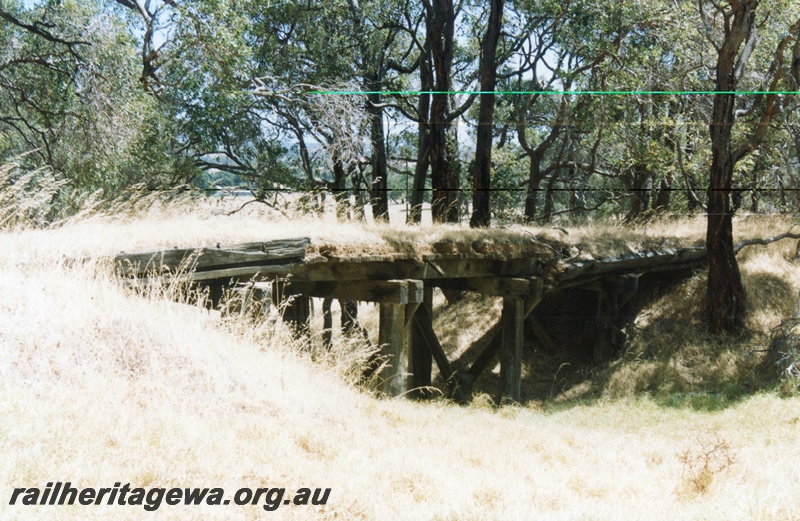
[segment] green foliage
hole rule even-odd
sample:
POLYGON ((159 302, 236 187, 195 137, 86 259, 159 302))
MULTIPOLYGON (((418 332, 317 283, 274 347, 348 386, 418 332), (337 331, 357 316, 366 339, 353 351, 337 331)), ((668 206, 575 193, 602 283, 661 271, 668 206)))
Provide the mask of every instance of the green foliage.
POLYGON ((174 183, 177 173, 186 171, 186 159, 174 154, 169 144, 174 138, 167 115, 156 100, 141 89, 138 78, 141 65, 135 38, 124 20, 103 2, 64 1, 38 3, 26 11, 20 4, 14 12, 25 24, 45 26, 57 41, 51 41, 23 28, 4 25, 0 37, 6 45, 4 78, 0 85, 0 157, 7 159, 19 154, 32 152, 25 160, 33 166, 44 167, 61 181, 60 194, 52 199, 53 204, 68 205, 72 194, 101 191, 106 197, 113 198, 126 188, 140 183, 153 186, 168 186, 174 183))
MULTIPOLYGON (((178 3, 154 0, 142 5, 147 14, 115 0, 0 0, 0 10, 19 23, 0 22, 0 160, 31 152, 25 160, 32 168, 45 167, 73 193, 101 192, 110 198, 135 185, 154 189, 190 183, 200 187, 243 185, 265 194, 274 189, 320 189, 333 181, 333 163, 344 164, 350 186, 356 171, 369 183, 372 154, 365 96, 313 97, 307 91, 316 87, 350 90, 413 89, 420 87, 420 63, 427 61, 424 5, 395 0, 332 1, 189 0, 178 3)), ((671 189, 670 211, 702 211, 710 163, 708 129, 712 96, 667 95, 579 96, 500 95, 496 102, 496 144, 502 138, 503 150, 495 152, 493 208, 500 220, 515 220, 521 215, 534 156, 538 156, 536 218, 606 216, 631 214, 637 201, 643 213, 652 211, 663 185, 671 189)), ((706 90, 713 88, 715 47, 722 38, 724 21, 708 2, 654 0, 546 1, 521 0, 508 3, 498 55, 499 88, 505 90, 706 90)), ((781 110, 763 140, 771 152, 755 153, 738 165, 733 186, 745 188, 741 200, 752 210, 796 210, 800 143, 796 96, 781 97, 781 110)), ((741 81, 742 89, 796 89, 796 33, 786 32, 800 15, 798 3, 782 0, 759 6, 756 43, 741 81), (781 61, 775 53, 781 41, 787 41, 781 61)), ((417 96, 379 96, 389 133, 387 139, 390 169, 388 184, 395 198, 405 197, 408 172, 413 172, 419 141, 417 96)), ((483 2, 459 2, 451 86, 470 90, 476 83, 480 43, 489 10, 483 2)), ((733 129, 736 146, 749 140, 764 109, 757 97, 741 95, 736 98, 741 121, 733 129)), ((464 131, 458 133, 463 188, 471 184, 472 137, 464 131)), ((455 122, 468 130, 476 119, 477 102, 455 122)), ((469 99, 464 94, 450 97, 450 112, 469 99)))

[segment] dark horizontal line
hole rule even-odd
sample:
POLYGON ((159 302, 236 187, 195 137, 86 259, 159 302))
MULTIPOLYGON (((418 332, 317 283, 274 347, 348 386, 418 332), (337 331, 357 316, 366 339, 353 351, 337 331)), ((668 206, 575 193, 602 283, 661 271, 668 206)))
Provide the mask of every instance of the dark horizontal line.
POLYGON ((312 90, 307 93, 314 95, 344 96, 351 95, 547 95, 551 96, 564 95, 587 96, 639 96, 672 95, 686 96, 697 95, 798 95, 800 91, 772 91, 768 90, 738 91, 688 90, 663 91, 659 90, 590 90, 574 91, 552 90, 537 91, 521 90, 495 91, 478 91, 460 90, 444 91, 398 90, 394 91, 388 90, 361 91, 356 90, 312 90))
MULTIPOLYGON (((642 189, 580 188, 538 188, 533 191, 540 192, 578 191, 591 192, 621 192, 619 193, 663 191, 659 188, 642 189)), ((471 188, 453 189, 439 189, 425 188, 422 192, 477 192, 485 191, 494 192, 527 192, 528 188, 493 188, 476 190, 471 188)), ((319 188, 321 189, 266 189, 262 192, 269 193, 352 193, 352 189, 333 190, 319 188)), ((800 192, 800 188, 756 188, 747 187, 743 188, 719 189, 710 190, 716 192, 742 192, 747 191, 770 192, 800 192)), ((174 191, 194 191, 220 193, 224 195, 234 195, 226 192, 226 189, 201 188, 193 189, 180 189, 176 190, 166 189, 152 189, 144 188, 133 191, 148 192, 159 192, 166 193, 174 191)), ((666 191, 704 193, 708 191, 707 187, 694 190, 683 188, 667 188, 666 191)), ((373 192, 402 192, 407 190, 403 187, 383 190, 361 189, 360 191, 366 194, 373 192)), ((246 189, 237 189, 236 192, 251 192, 246 189)))
POLYGON ((409 121, 409 125, 415 125, 422 124, 428 126, 434 126, 439 125, 443 126, 464 125, 475 126, 490 125, 495 126, 524 124, 530 126, 555 126, 598 125, 661 126, 685 125, 720 126, 751 125, 761 125, 762 123, 758 121, 754 121, 738 120, 731 122, 691 121, 615 121, 611 120, 593 121, 547 121, 543 122, 529 121, 517 121, 499 120, 491 122, 465 121, 460 120, 449 122, 425 122, 409 121))

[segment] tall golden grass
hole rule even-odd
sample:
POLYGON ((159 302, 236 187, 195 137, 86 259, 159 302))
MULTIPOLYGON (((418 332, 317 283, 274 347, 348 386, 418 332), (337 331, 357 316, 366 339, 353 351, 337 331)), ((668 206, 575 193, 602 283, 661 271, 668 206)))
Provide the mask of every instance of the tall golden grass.
MULTIPOLYGON (((123 287, 103 257, 125 250, 258 240, 265 234, 291 236, 302 231, 258 211, 230 216, 221 208, 195 209, 188 204, 155 206, 137 215, 87 214, 53 228, 10 227, 0 232, 0 505, 1 519, 261 519, 469 520, 518 519, 748 519, 775 520, 798 519, 800 399, 766 391, 742 396, 713 410, 662 399, 693 388, 669 388, 666 376, 649 388, 627 382, 647 380, 647 357, 665 357, 685 379, 702 371, 737 372, 725 362, 725 344, 688 336, 698 332, 689 318, 676 319, 670 314, 689 310, 702 291, 702 274, 651 305, 637 325, 653 333, 636 337, 603 393, 591 400, 565 400, 497 408, 480 397, 471 407, 458 407, 442 399, 423 404, 402 399, 381 399, 355 385, 357 358, 340 342, 330 356, 295 340, 283 325, 270 318, 248 323, 168 300, 168 291, 141 296, 123 287), (74 485, 98 487, 130 482, 132 486, 225 487, 331 487, 331 496, 325 507, 283 507, 269 514, 257 507, 163 507, 146 515, 139 506, 36 507, 7 505, 13 487, 43 487, 48 481, 71 481, 74 485), (696 453, 706 432, 715 432, 735 453, 735 463, 716 473, 701 492, 687 493, 687 467, 680 455, 696 453), (677 344, 689 344, 691 350, 675 358, 677 344), (680 342, 662 339, 681 332, 680 342), (690 358, 697 367, 683 370, 690 358)), ((794 307, 782 298, 798 288, 797 269, 779 250, 746 253, 743 263, 754 307, 750 325, 763 331, 794 307)), ((325 224, 316 226, 314 233, 338 235, 357 244, 365 228, 325 224)), ((471 323, 472 317, 440 311, 449 321, 471 323)), ((688 233, 697 223, 675 223, 676 234, 688 233)), ((462 347, 472 332, 466 324, 462 347)), ((609 226, 622 239, 626 230, 609 226)))

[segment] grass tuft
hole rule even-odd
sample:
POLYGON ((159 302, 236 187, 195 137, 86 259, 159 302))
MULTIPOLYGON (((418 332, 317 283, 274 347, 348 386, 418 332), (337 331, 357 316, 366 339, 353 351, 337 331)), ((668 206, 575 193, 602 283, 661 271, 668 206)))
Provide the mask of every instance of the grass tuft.
POLYGON ((736 463, 736 455, 734 450, 718 431, 712 430, 696 434, 696 444, 692 447, 685 449, 676 456, 682 465, 680 493, 695 495, 706 494, 710 489, 714 481, 736 463))

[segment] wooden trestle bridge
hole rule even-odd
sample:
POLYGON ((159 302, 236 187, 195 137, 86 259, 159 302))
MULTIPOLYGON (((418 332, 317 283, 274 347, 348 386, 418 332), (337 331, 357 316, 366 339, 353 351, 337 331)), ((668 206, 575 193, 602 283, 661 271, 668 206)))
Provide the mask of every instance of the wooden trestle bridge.
MULTIPOLYGON (((317 249, 308 238, 119 255, 115 259, 120 272, 140 283, 178 278, 209 287, 213 299, 218 299, 224 288, 258 281, 270 283, 273 303, 284 301, 283 318, 302 330, 308 324, 311 297, 379 303, 379 345, 387 361, 380 375, 380 390, 392 397, 431 385, 433 361, 457 400, 466 400, 465 390, 499 355, 501 380, 498 399, 520 401, 525 324, 544 346, 554 341, 532 312, 549 295, 578 288, 596 296, 590 304, 593 311, 593 358, 600 361, 611 356, 624 340, 619 321, 621 308, 638 293, 641 275, 685 273, 706 261, 705 248, 685 248, 633 254, 604 259, 576 261, 564 258, 565 254, 549 245, 532 240, 528 245, 498 252, 473 243, 465 247, 448 241, 435 246, 433 254, 399 253, 376 255, 337 256, 317 249), (432 291, 436 289, 467 291, 503 298, 501 319, 486 333, 487 345, 468 370, 454 372, 433 328, 432 291)), ((331 327, 328 313, 326 327, 331 327)))

